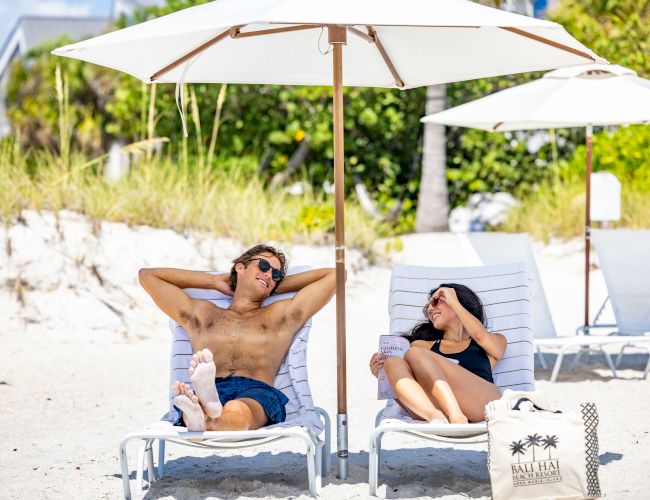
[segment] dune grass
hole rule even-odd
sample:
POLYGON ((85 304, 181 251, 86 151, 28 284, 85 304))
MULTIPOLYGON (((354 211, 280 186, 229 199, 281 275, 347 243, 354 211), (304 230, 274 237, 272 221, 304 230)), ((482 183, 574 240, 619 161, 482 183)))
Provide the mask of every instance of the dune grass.
MULTIPOLYGON (((267 241, 319 244, 333 243, 334 213, 332 196, 307 189, 302 195, 291 195, 280 189, 269 188, 255 175, 256 162, 249 158, 215 161, 214 168, 198 165, 185 168, 160 155, 148 159, 143 154, 140 161, 132 165, 129 174, 118 181, 107 181, 103 175, 104 157, 91 161, 79 155, 71 154, 66 161, 45 151, 24 153, 10 140, 0 144, 0 181, 3 186, 0 196, 0 216, 6 225, 25 209, 56 211, 66 209, 85 214, 94 220, 105 220, 184 231, 190 229, 209 231, 217 236, 231 237, 245 244, 267 241)), ((346 203, 346 245, 369 252, 376 238, 388 230, 368 217, 353 199, 346 203)))
MULTIPOLYGON (((508 232, 527 232, 535 239, 547 242, 552 238, 570 238, 584 235, 586 195, 585 197, 585 180, 577 175, 543 184, 511 211, 506 221, 496 229, 508 232)), ((646 182, 622 182, 621 203, 621 220, 611 223, 608 227, 646 228, 650 227, 650 190, 646 182)), ((593 223, 593 227, 598 227, 599 223, 593 223)))

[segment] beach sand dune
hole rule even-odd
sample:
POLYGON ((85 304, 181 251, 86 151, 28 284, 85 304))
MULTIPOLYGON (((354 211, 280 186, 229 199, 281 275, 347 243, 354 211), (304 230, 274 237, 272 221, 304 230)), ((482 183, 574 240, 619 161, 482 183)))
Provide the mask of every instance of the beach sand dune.
MULTIPOLYGON (((24 220, 0 232, 0 334, 0 400, 1 404, 0 497, 9 499, 120 498, 122 489, 117 446, 125 433, 158 420, 166 411, 170 341, 166 321, 137 284, 137 270, 144 266, 172 266, 199 269, 225 269, 243 246, 234 241, 197 234, 180 235, 172 231, 110 223, 95 224, 69 211, 58 214, 26 212, 24 220)), ((647 499, 650 481, 646 471, 650 447, 650 381, 640 379, 647 355, 632 351, 626 356, 618 379, 613 379, 599 355, 560 375, 560 383, 549 385, 547 372, 536 371, 537 385, 559 409, 568 409, 583 401, 596 401, 600 415, 601 487, 608 497, 618 499, 647 499)), ((335 479, 335 468, 323 481, 323 499, 367 498, 368 435, 381 404, 374 399, 376 381, 367 370, 367 360, 376 349, 377 335, 388 332, 386 305, 390 267, 371 266, 358 252, 350 251, 348 289, 348 384, 350 475, 346 482, 335 479)), ((287 441, 260 449, 217 455, 169 445, 166 476, 150 487, 144 498, 306 498, 306 469, 299 444, 287 441)), ((477 445, 454 448, 390 434, 385 438, 380 493, 387 498, 490 498, 485 446, 477 445)), ((580 321, 582 300, 580 243, 573 241, 534 248, 559 333, 571 334, 580 321)), ((315 318, 309 345, 309 372, 315 402, 336 417, 335 307, 333 301, 315 318)), ((446 234, 402 238, 406 250, 394 258, 419 264, 428 257, 427 249, 436 248, 432 265, 458 265, 457 256, 445 253, 446 234)), ((333 265, 331 248, 286 245, 292 264, 333 265)), ((606 294, 599 272, 594 272, 594 303, 606 294)))

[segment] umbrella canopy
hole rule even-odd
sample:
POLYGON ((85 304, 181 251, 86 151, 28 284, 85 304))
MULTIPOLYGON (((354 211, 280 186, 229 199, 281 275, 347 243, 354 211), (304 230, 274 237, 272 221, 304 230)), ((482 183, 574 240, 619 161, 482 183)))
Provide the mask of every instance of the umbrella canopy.
POLYGON ((182 83, 228 82, 232 83, 333 85, 333 116, 335 205, 338 416, 338 477, 347 477, 347 418, 345 330, 345 272, 343 146, 343 86, 361 86, 407 88, 475 78, 546 69, 603 61, 567 33, 561 25, 501 11, 464 0, 220 0, 190 8, 128 28, 57 49, 54 54, 83 60, 120 70, 147 82, 177 82, 177 102, 182 83))
POLYGON ((505 131, 550 128, 586 127, 586 201, 585 224, 585 298, 583 331, 589 334, 589 281, 591 216, 590 212, 592 157, 592 131, 594 125, 615 125, 650 122, 650 81, 639 77, 633 70, 617 65, 592 64, 560 69, 548 73, 538 80, 507 89, 462 105, 431 115, 423 117, 421 121, 456 126, 475 128, 491 131, 505 131))
POLYGON ((650 120, 650 81, 639 77, 633 70, 616 65, 593 64, 559 69, 548 73, 538 80, 513 87, 456 107, 425 117, 421 121, 449 125, 476 128, 491 131, 576 127, 638 123, 650 120))
POLYGON ((337 0, 317 1, 295 0, 220 0, 184 10, 115 32, 56 49, 53 54, 84 60, 123 71, 145 82, 217 82, 275 84, 331 85, 333 77, 332 63, 328 64, 326 25, 346 26, 349 32, 343 65, 343 85, 406 88, 527 71, 544 70, 602 60, 568 34, 561 25, 498 10, 463 0, 337 0), (194 60, 189 68, 179 64, 160 74, 165 68, 205 45, 202 49, 181 62, 194 60), (267 30, 275 36, 249 36, 267 30))

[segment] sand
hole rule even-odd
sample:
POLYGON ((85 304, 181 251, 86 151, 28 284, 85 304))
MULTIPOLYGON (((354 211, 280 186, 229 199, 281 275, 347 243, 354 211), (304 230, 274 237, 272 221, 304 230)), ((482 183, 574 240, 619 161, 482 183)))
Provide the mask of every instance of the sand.
MULTIPOLYGON (((137 270, 144 266, 171 266, 198 269, 224 269, 242 248, 237 242, 197 233, 180 234, 170 231, 112 223, 93 224, 79 214, 25 212, 24 219, 0 231, 0 381, 1 423, 0 472, 1 498, 80 498, 84 499, 121 498, 122 488, 117 445, 125 433, 158 420, 166 411, 170 338, 165 319, 137 284, 137 270)), ((600 415, 600 478, 603 491, 611 499, 647 499, 650 479, 646 472, 650 442, 650 382, 640 379, 647 356, 639 351, 626 355, 619 379, 612 379, 601 356, 593 356, 588 364, 581 363, 575 373, 564 369, 557 384, 546 383, 549 373, 536 370, 537 390, 545 391, 555 407, 568 410, 583 401, 596 401, 600 415)), ((367 498, 368 437, 377 411, 383 406, 374 399, 376 383, 367 370, 367 361, 376 346, 376 336, 388 332, 386 305, 390 266, 369 264, 359 252, 349 251, 348 322, 349 479, 336 480, 334 468, 323 480, 323 499, 367 498)), ((299 443, 284 442, 242 452, 215 454, 169 445, 166 475, 147 489, 144 498, 294 498, 307 496, 306 468, 299 443)), ((488 498, 491 494, 484 445, 452 447, 391 435, 385 438, 379 495, 389 498, 488 498)), ((577 240, 533 246, 558 333, 572 334, 582 315, 581 243, 577 240)), ((309 347, 309 372, 314 401, 336 418, 335 306, 333 301, 314 318, 309 347)), ((452 249, 452 234, 403 236, 404 251, 392 256, 392 261, 418 264, 461 265, 460 258, 452 249)), ((327 267, 334 263, 331 247, 285 246, 292 263, 327 267)), ((599 270, 592 272, 594 308, 607 294, 599 270)))

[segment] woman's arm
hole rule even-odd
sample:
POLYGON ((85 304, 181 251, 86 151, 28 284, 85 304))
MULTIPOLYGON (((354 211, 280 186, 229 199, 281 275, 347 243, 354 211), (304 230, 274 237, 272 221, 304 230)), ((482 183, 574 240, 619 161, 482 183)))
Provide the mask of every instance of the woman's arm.
POLYGON ((491 357, 498 361, 502 357, 506 350, 507 342, 506 337, 499 333, 492 333, 488 332, 480 321, 462 306, 458 300, 454 288, 441 287, 436 292, 436 296, 447 303, 454 311, 461 321, 465 329, 468 333, 486 352, 491 357))

